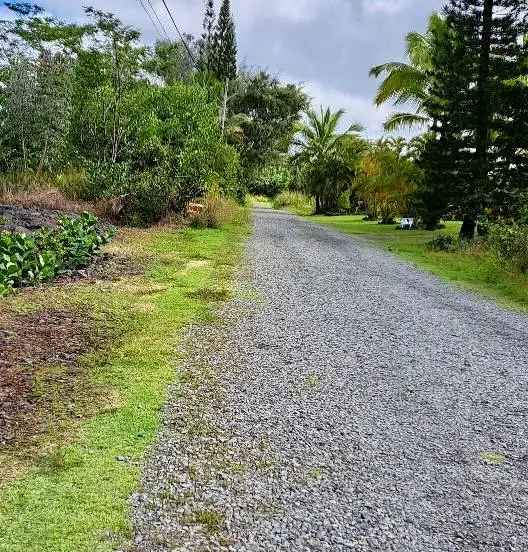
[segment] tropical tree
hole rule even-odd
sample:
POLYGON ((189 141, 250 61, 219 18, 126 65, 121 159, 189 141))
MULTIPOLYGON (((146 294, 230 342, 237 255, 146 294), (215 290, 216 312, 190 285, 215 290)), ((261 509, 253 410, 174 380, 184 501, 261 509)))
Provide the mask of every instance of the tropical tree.
POLYGON ((420 172, 413 162, 403 156, 398 152, 385 145, 374 145, 364 153, 359 164, 355 186, 356 195, 363 201, 366 208, 368 218, 372 220, 380 220, 381 224, 393 224, 395 216, 408 214, 417 182, 420 177, 420 172))
POLYGON ((370 75, 377 78, 383 76, 384 78, 378 89, 375 99, 375 105, 380 106, 388 102, 392 102, 394 106, 402 106, 410 104, 414 107, 414 112, 397 112, 392 114, 384 124, 386 131, 393 131, 404 127, 421 126, 428 124, 430 120, 424 108, 424 103, 427 97, 430 84, 430 77, 429 73, 432 68, 432 59, 435 37, 445 26, 445 19, 437 13, 433 13, 429 20, 427 32, 423 34, 416 32, 409 33, 406 37, 407 62, 391 62, 376 66, 371 69, 370 75))
POLYGON ((284 84, 262 70, 254 74, 242 71, 229 88, 228 109, 228 117, 226 131, 227 138, 235 144, 240 153, 245 180, 249 183, 268 162, 275 163, 278 157, 288 153, 300 122, 302 112, 308 107, 308 99, 304 91, 294 84, 284 84))
POLYGON ((301 184, 307 194, 315 198, 316 208, 316 213, 330 212, 336 210, 339 197, 342 193, 350 188, 355 175, 357 159, 354 155, 350 155, 350 142, 346 139, 352 136, 359 139, 358 133, 363 130, 362 126, 356 123, 352 124, 343 132, 337 131, 345 112, 341 110, 333 112, 328 107, 325 111, 321 106, 320 113, 310 110, 306 114, 306 121, 302 124, 299 135, 294 144, 297 150, 293 158, 294 165, 298 168, 301 184))

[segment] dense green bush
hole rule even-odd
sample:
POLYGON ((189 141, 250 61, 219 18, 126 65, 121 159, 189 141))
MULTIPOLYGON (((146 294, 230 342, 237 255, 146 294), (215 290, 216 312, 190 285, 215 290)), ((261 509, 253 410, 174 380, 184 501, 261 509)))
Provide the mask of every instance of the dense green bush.
POLYGON ((511 225, 497 224, 491 224, 488 228, 488 233, 486 239, 490 247, 500 260, 509 264, 522 273, 528 272, 528 225, 521 225, 515 224, 511 225))
POLYGON ((117 194, 127 184, 130 177, 130 165, 125 162, 114 163, 107 161, 85 161, 84 165, 85 173, 84 185, 79 186, 77 193, 78 199, 89 201, 95 201, 101 199, 108 198, 117 194))
POLYGON ((448 234, 439 234, 426 244, 428 248, 434 251, 454 251, 459 247, 459 243, 458 238, 452 235, 448 234))
POLYGON ((293 176, 291 168, 286 163, 271 163, 266 165, 257 172, 249 185, 249 190, 251 194, 273 197, 290 188, 293 183, 293 176))
POLYGON ((42 230, 31 236, 19 233, 0 232, 0 296, 5 294, 13 288, 32 285, 49 280, 66 271, 86 267, 104 244, 108 242, 114 235, 114 230, 102 231, 97 226, 98 221, 93 215, 86 213, 77 218, 61 217, 58 222, 57 228, 53 230, 42 230))
MULTIPOLYGON (((88 200, 122 196, 124 208, 122 214, 128 223, 143 225, 156 222, 170 210, 182 211, 188 202, 204 195, 212 184, 219 187, 223 194, 229 197, 239 197, 239 176, 240 166, 239 155, 234 147, 224 142, 219 124, 217 103, 209 98, 208 91, 199 85, 178 82, 168 86, 158 86, 145 83, 136 83, 123 97, 122 136, 116 158, 112 160, 106 155, 107 161, 101 161, 101 151, 95 146, 92 159, 89 152, 84 152, 88 159, 85 164, 87 178, 85 188, 80 198, 88 200)), ((96 143, 105 143, 106 137, 111 131, 106 120, 87 119, 86 124, 96 143)), ((96 91, 92 94, 93 111, 100 113, 105 96, 96 91)))

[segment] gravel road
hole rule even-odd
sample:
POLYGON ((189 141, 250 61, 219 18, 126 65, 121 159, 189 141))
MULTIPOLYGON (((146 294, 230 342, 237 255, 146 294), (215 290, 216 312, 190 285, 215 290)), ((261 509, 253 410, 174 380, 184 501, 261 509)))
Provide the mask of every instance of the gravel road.
POLYGON ((456 289, 365 243, 283 213, 256 209, 254 233, 247 246, 247 268, 241 271, 236 295, 221 312, 222 321, 190 330, 183 378, 171 388, 162 434, 145 465, 142 486, 132 499, 136 552, 197 551, 269 552, 332 551, 527 551, 528 543, 528 319, 456 289))

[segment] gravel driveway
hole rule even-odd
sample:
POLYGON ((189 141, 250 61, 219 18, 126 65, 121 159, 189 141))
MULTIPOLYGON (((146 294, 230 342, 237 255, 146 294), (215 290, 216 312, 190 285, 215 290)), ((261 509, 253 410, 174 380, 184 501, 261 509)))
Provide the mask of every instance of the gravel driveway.
POLYGON ((241 272, 236 296, 221 312, 222 321, 190 330, 187 352, 191 353, 180 382, 171 387, 163 431, 145 466, 142 487, 132 500, 137 552, 180 551, 487 551, 528 551, 528 319, 453 288, 358 239, 348 237, 284 213, 256 209, 255 230, 247 249, 247 269, 241 272))

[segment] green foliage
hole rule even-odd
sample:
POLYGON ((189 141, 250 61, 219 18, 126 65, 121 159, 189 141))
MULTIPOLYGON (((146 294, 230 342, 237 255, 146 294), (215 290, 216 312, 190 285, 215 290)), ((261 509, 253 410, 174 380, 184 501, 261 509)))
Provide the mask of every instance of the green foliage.
POLYGON ((415 113, 406 113, 398 112, 391 115, 385 123, 385 130, 392 131, 405 127, 422 126, 429 122, 429 118, 425 112, 424 105, 431 84, 430 73, 432 66, 432 58, 435 46, 435 37, 446 25, 445 19, 435 12, 429 19, 428 29, 424 35, 413 31, 406 36, 406 44, 408 63, 392 62, 373 67, 369 74, 374 77, 385 76, 378 89, 375 102, 378 106, 391 101, 395 106, 410 104, 415 107, 415 113))
POLYGON ((360 162, 356 181, 354 189, 359 198, 364 202, 368 216, 372 219, 381 219, 381 223, 392 223, 395 217, 409 214, 413 193, 422 174, 412 161, 401 155, 398 145, 395 150, 384 144, 377 146, 373 146, 363 154, 360 162))
POLYGON ((293 183, 293 172, 290 166, 284 162, 270 162, 259 170, 249 184, 249 190, 251 194, 262 195, 269 197, 273 197, 283 191, 292 187, 293 183))
MULTIPOLYGON (((118 163, 88 160, 84 162, 84 178, 78 181, 78 185, 75 189, 75 194, 79 200, 94 201, 99 199, 108 198, 120 192, 128 183, 130 176, 130 166, 124 162, 118 163)), ((71 188, 71 182, 65 189, 71 188)))
POLYGON ((307 97, 298 86, 283 84, 264 73, 242 75, 229 83, 226 125, 220 125, 219 110, 223 101, 224 84, 216 77, 236 77, 236 41, 230 3, 224 0, 216 22, 212 2, 208 2, 203 44, 185 36, 195 54, 208 42, 212 50, 208 61, 216 63, 218 71, 210 71, 209 67, 194 67, 190 55, 182 42, 158 42, 153 50, 140 45, 140 32, 120 21, 115 15, 91 8, 85 9, 90 25, 67 25, 46 16, 42 10, 26 9, 19 2, 15 8, 18 19, 1 23, 6 37, 6 63, 0 67, 0 80, 8 84, 0 89, 0 169, 34 175, 37 182, 41 175, 62 173, 65 166, 75 177, 70 181, 63 177, 58 184, 68 198, 93 201, 118 197, 125 220, 143 224, 157 220, 170 209, 183 211, 188 202, 203 195, 213 186, 218 186, 224 195, 243 201, 247 185, 262 175, 271 194, 280 191, 291 177, 286 169, 263 171, 267 164, 287 155, 303 109, 307 106, 307 97), (156 205, 147 205, 147 198, 155 198, 156 205), (42 109, 26 109, 29 104, 42 109))
POLYGON ((1 103, 2 117, 0 124, 0 169, 35 170, 39 172, 57 167, 63 159, 66 147, 65 136, 68 132, 70 122, 71 100, 71 69, 69 61, 61 55, 44 52, 37 59, 33 60, 19 56, 12 58, 6 72, 5 86, 1 103), (27 106, 36 106, 30 110, 27 106))
POLYGON ((52 251, 40 250, 35 239, 22 234, 11 234, 3 231, 0 235, 0 292, 5 293, 11 288, 34 284, 51 278, 56 274, 58 267, 56 255, 52 251))
POLYGON ((149 170, 140 173, 134 178, 127 181, 124 187, 120 191, 124 197, 123 212, 124 221, 129 224, 135 226, 146 226, 156 222, 166 215, 171 205, 171 200, 174 196, 174 185, 163 171, 149 170))
POLYGON ((93 215, 86 213, 77 218, 63 217, 59 219, 57 228, 51 231, 47 230, 42 230, 29 237, 24 234, 4 232, 0 233, 0 295, 7 293, 11 288, 34 285, 49 280, 67 270, 82 268, 87 266, 93 257, 99 253, 101 246, 108 242, 114 234, 113 230, 107 231, 102 231, 97 228, 97 220, 93 215))
POLYGON ((501 262, 505 263, 524 273, 528 272, 528 225, 521 225, 515 224, 511 225, 499 224, 491 224, 488 228, 488 233, 486 240, 501 262))
POLYGON ((212 43, 212 50, 210 54, 210 69, 222 83, 227 79, 232 80, 236 78, 237 70, 237 44, 235 27, 231 11, 230 0, 222 0, 221 6, 213 38, 212 43))
POLYGON ((341 133, 336 130, 344 114, 342 110, 333 113, 328 107, 325 111, 322 107, 320 113, 309 110, 307 114, 307 122, 302 125, 299 137, 295 142, 298 151, 292 160, 297 169, 301 188, 309 195, 315 198, 316 206, 316 213, 336 211, 339 197, 343 192, 351 187, 356 171, 359 154, 364 147, 364 143, 357 134, 362 129, 360 125, 353 124, 346 131, 341 133))
POLYGON ((240 154, 243 175, 248 185, 253 179, 255 174, 268 163, 276 159, 278 155, 288 153, 294 137, 298 129, 302 111, 309 106, 308 98, 301 88, 295 85, 283 83, 262 71, 255 74, 241 73, 230 89, 229 111, 231 118, 236 117, 235 127, 237 131, 231 139, 240 154))
POLYGON ((291 191, 283 191, 272 199, 272 207, 275 209, 288 209, 298 214, 307 215, 314 213, 315 206, 313 200, 307 196, 299 192, 291 191))
POLYGON ((421 161, 425 174, 422 200, 430 228, 449 208, 463 212, 465 222, 461 230, 466 238, 473 238, 476 223, 487 210, 509 214, 516 203, 515 198, 525 189, 528 175, 528 90, 519 83, 513 83, 528 53, 527 45, 518 38, 528 33, 528 21, 518 12, 526 3, 512 0, 494 0, 490 8, 490 2, 481 0, 451 0, 446 6, 446 28, 434 37, 430 90, 423 107, 433 122, 431 137, 427 142, 421 161))
POLYGON ((429 249, 436 251, 453 251, 457 249, 459 245, 458 239, 454 236, 450 234, 439 234, 426 244, 429 249))
MULTIPOLYGON (((187 49, 182 41, 171 41, 163 40, 156 42, 153 52, 145 64, 145 68, 152 73, 162 79, 165 84, 172 85, 180 81, 189 82, 192 78, 194 71, 194 66, 193 61, 187 49)), ((192 37, 187 37, 188 42, 193 46, 192 37)))

